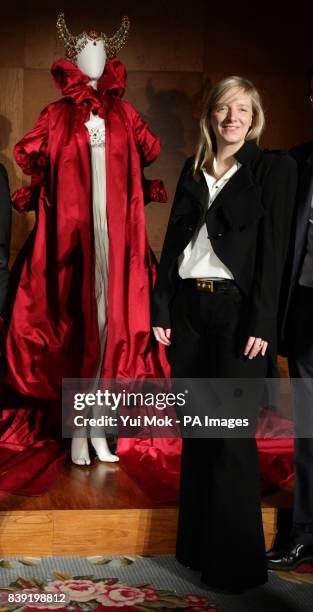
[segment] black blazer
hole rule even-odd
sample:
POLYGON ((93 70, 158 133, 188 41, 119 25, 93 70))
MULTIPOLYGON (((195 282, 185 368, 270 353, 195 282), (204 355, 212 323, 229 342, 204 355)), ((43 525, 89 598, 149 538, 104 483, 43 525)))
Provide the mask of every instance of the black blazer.
POLYGON ((250 315, 247 321, 247 337, 251 335, 270 341, 276 340, 277 328, 276 322, 282 273, 288 246, 290 226, 296 190, 297 170, 295 161, 283 152, 260 151, 255 141, 247 141, 234 157, 243 165, 226 184, 208 210, 208 188, 202 171, 193 177, 191 172, 193 157, 187 160, 179 180, 162 251, 157 279, 152 298, 152 326, 171 328, 170 305, 178 282, 177 260, 199 226, 205 221, 212 246, 216 254, 232 273, 237 284, 250 303, 250 315))
POLYGON ((280 338, 282 343, 280 347, 280 351, 283 355, 287 352, 285 342, 288 336, 288 327, 286 324, 290 309, 291 302, 295 287, 299 278, 306 250, 310 211, 313 194, 313 141, 312 141, 291 149, 290 154, 297 163, 298 171, 298 185, 296 199, 296 204, 293 217, 291 236, 288 252, 287 260, 284 273, 280 309, 280 338))
POLYGON ((11 220, 12 210, 7 173, 3 165, 0 164, 0 315, 2 314, 6 298, 8 284, 9 274, 8 266, 11 228, 11 220))

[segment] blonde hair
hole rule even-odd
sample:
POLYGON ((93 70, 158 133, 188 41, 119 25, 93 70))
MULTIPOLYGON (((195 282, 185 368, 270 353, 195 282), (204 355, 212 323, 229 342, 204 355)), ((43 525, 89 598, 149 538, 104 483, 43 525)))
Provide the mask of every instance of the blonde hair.
POLYGON ((246 136, 245 140, 251 140, 255 139, 258 143, 265 126, 265 118, 260 95, 252 82, 244 78, 237 76, 232 76, 224 79, 215 84, 208 94, 200 121, 200 137, 193 166, 193 175, 205 166, 213 172, 213 162, 216 142, 214 133, 210 125, 210 116, 212 111, 216 105, 227 93, 231 88, 238 87, 251 96, 253 117, 252 121, 252 125, 246 136))

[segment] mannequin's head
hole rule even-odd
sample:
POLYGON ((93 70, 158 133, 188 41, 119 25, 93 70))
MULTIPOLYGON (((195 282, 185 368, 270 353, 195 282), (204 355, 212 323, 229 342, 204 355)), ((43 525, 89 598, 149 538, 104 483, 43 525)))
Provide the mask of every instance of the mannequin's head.
MULTIPOLYGON (((90 77, 91 80, 98 80, 101 76, 104 70, 106 64, 107 56, 106 50, 103 41, 100 37, 93 37, 88 35, 88 39, 81 50, 77 53, 76 60, 76 64, 83 73, 90 77)), ((80 39, 78 39, 78 49, 79 45, 80 39)))

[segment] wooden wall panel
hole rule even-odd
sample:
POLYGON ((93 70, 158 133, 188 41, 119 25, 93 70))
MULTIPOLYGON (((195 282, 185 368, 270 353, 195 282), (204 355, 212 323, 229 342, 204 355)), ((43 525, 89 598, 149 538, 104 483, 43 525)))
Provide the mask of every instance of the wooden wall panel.
MULTIPOLYGON (((14 68, 0 68, 0 90, 1 94, 0 101, 0 161, 6 168, 8 173, 11 190, 15 190, 21 183, 21 178, 22 174, 19 169, 13 161, 12 153, 14 145, 17 141, 22 131, 23 109, 24 71, 22 68, 14 68)), ((29 231, 31 223, 29 224, 27 217, 20 215, 14 211, 13 216, 13 225, 11 245, 12 258, 14 258, 29 231)))
POLYGON ((203 47, 204 41, 203 22, 199 19, 195 19, 191 12, 182 6, 182 11, 172 11, 164 10, 153 16, 150 5, 150 11, 145 15, 134 16, 130 40, 128 48, 125 52, 128 69, 133 70, 154 70, 164 72, 175 71, 182 72, 203 72, 203 47))
POLYGON ((198 119, 195 115, 198 99, 202 96, 203 80, 202 73, 194 72, 176 72, 130 71, 125 97, 131 101, 140 112, 151 128, 161 138, 162 150, 161 155, 155 163, 144 172, 148 178, 163 178, 169 197, 169 204, 150 204, 146 209, 147 230, 151 246, 155 253, 159 255, 177 180, 187 156, 192 155, 198 135, 198 119))
POLYGON ((307 84, 302 75, 271 75, 257 74, 254 80, 262 95, 266 114, 266 128, 262 142, 262 146, 270 148, 283 148, 287 149, 313 138, 313 115, 307 94, 307 84))
POLYGON ((50 103, 62 97, 60 90, 55 85, 50 70, 44 69, 25 69, 24 83, 23 126, 23 134, 29 131, 33 126, 37 120, 41 111, 50 103))
MULTIPOLYGON (((13 68, 24 66, 25 36, 25 3, 22 3, 18 0, 11 0, 6 3, 1 2, 0 36, 0 67, 13 68)), ((1 96, 6 92, 1 91, 1 96)))
POLYGON ((22 68, 0 68, 0 90, 1 94, 0 99, 0 161, 6 166, 11 184, 14 189, 18 182, 19 176, 17 170, 12 161, 12 149, 20 134, 22 129, 23 107, 23 88, 24 72, 22 68))
POLYGON ((45 9, 40 11, 40 3, 36 17, 34 15, 37 2, 33 2, 25 20, 25 68, 32 69, 45 69, 49 70, 51 65, 55 59, 63 54, 63 47, 56 34, 56 20, 59 7, 51 7, 51 2, 45 3, 45 9))

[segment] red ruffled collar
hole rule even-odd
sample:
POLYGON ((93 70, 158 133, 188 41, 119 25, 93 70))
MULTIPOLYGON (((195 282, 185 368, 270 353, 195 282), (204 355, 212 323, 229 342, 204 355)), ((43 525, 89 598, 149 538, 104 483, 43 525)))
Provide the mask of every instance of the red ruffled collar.
POLYGON ((119 60, 115 59, 108 61, 102 75, 98 81, 96 90, 88 84, 90 77, 79 70, 75 64, 68 60, 62 58, 53 63, 51 70, 56 86, 61 90, 63 95, 72 99, 78 105, 86 102, 91 110, 97 110, 100 114, 104 114, 108 107, 111 97, 120 98, 124 95, 126 85, 127 75, 126 68, 119 60))

